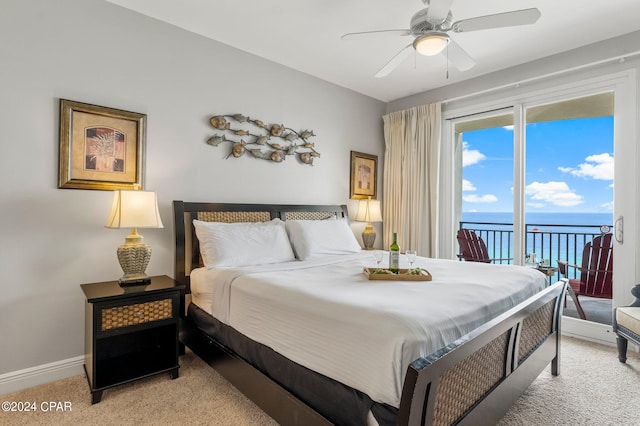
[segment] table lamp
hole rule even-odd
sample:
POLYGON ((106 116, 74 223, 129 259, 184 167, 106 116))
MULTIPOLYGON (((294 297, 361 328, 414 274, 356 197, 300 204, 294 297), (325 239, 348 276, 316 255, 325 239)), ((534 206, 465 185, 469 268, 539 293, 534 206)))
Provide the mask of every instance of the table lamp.
POLYGON ((362 234, 362 238, 365 250, 372 250, 375 242, 376 234, 371 222, 382 222, 380 203, 378 200, 372 200, 370 196, 368 199, 360 200, 357 213, 355 217, 356 221, 366 222, 367 224, 362 234))
POLYGON ((156 193, 151 191, 125 190, 115 190, 112 207, 105 227, 110 228, 131 228, 131 232, 125 239, 125 243, 118 248, 117 255, 119 262, 124 274, 119 281, 121 286, 146 284, 152 280, 144 273, 151 257, 151 247, 143 242, 143 236, 137 233, 137 228, 162 228, 163 226, 158 210, 156 193))

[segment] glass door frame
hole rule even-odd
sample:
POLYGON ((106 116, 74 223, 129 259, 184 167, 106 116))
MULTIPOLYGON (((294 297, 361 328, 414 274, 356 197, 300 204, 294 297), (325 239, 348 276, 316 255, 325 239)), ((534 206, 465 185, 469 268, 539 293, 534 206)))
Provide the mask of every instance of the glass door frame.
MULTIPOLYGON (((614 265, 614 288, 613 307, 630 304, 634 300, 629 291, 640 278, 640 263, 635 261, 639 246, 638 213, 640 209, 639 185, 635 170, 636 164, 640 164, 636 143, 637 137, 637 102, 636 73, 634 69, 573 82, 561 84, 527 92, 518 87, 504 91, 505 95, 494 101, 475 103, 467 101, 467 105, 457 108, 443 108, 441 186, 439 212, 440 231, 438 257, 455 259, 456 247, 454 238, 457 227, 454 218, 456 178, 454 145, 455 139, 455 123, 479 114, 512 108, 514 121, 514 264, 523 265, 525 248, 525 209, 526 125, 525 114, 527 108, 588 96, 609 91, 614 92, 614 147, 615 169, 614 182, 625 182, 624 195, 614 187, 614 218, 624 217, 624 243, 616 243, 616 261, 614 265)), ((615 343, 615 336, 610 326, 564 317, 561 330, 564 334, 609 344, 615 343)))
MULTIPOLYGON (((457 200, 463 197, 461 182, 457 182, 457 173, 459 173, 461 178, 464 178, 463 173, 462 154, 456 156, 456 150, 463 151, 463 141, 459 136, 465 133, 455 133, 455 127, 457 123, 461 123, 469 121, 484 120, 505 116, 514 115, 514 109, 510 107, 509 107, 471 115, 450 120, 452 127, 454 145, 452 154, 454 167, 452 178, 453 192, 454 196, 452 208, 452 212, 456 213, 453 217, 453 223, 452 234, 453 237, 448 240, 455 241, 455 236, 462 213, 462 200, 458 206, 457 200)), ((454 241, 452 249, 456 251, 456 245, 454 241)))

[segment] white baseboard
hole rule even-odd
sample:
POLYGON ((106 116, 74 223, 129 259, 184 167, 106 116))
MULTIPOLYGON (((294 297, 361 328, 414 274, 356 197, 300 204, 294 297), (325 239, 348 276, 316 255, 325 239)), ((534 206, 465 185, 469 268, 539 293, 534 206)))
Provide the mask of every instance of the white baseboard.
POLYGON ((562 318, 561 331, 562 335, 573 337, 610 346, 616 346, 615 334, 613 331, 611 326, 597 323, 590 322, 570 317, 564 316, 562 318))
POLYGON ((14 392, 42 384, 51 382, 81 374, 84 374, 83 366, 84 362, 84 355, 72 358, 16 371, 0 375, 0 395, 14 392))

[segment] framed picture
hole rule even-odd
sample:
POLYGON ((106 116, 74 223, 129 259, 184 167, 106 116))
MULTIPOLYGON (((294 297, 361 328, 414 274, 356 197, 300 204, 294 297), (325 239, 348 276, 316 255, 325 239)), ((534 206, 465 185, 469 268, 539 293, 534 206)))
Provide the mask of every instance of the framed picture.
POLYGON ((59 169, 59 188, 103 190, 130 189, 142 189, 146 130, 146 115, 132 112, 61 99, 60 104, 59 169))
POLYGON ((353 151, 351 151, 350 195, 350 199, 365 199, 370 197, 375 200, 377 196, 377 156, 353 151))

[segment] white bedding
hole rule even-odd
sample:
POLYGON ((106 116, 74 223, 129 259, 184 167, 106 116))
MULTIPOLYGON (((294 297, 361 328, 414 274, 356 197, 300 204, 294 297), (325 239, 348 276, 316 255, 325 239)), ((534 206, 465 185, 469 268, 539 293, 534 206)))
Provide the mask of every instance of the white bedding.
MULTIPOLYGON (((433 282, 369 281, 362 272, 363 266, 375 267, 371 252, 242 268, 197 269, 191 272, 192 301, 208 313, 252 339, 271 348, 295 362, 365 393, 375 401, 398 407, 405 373, 409 364, 418 357, 429 355, 543 289, 546 283, 545 276, 536 270, 524 267, 420 258, 413 264, 431 271, 433 282)), ((400 268, 409 267, 402 255, 400 268)))

